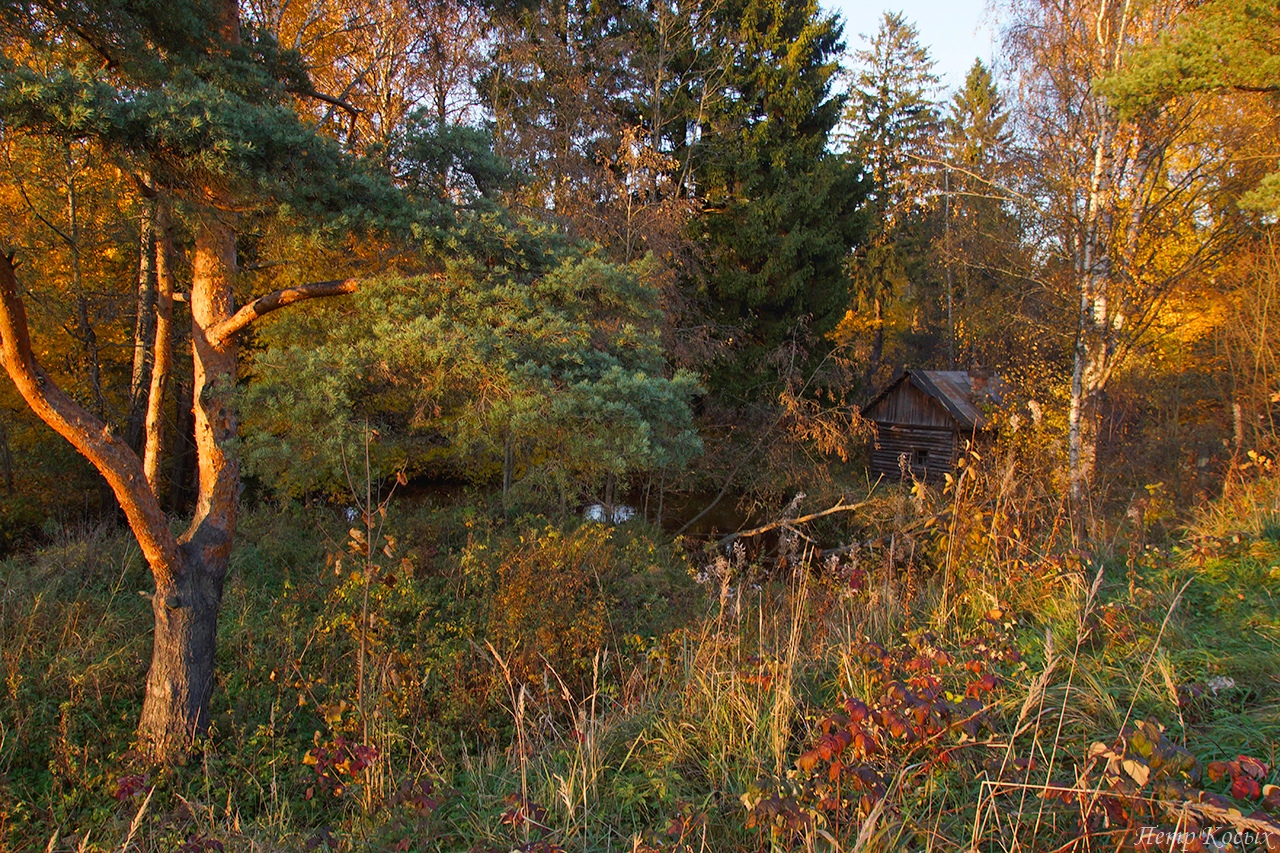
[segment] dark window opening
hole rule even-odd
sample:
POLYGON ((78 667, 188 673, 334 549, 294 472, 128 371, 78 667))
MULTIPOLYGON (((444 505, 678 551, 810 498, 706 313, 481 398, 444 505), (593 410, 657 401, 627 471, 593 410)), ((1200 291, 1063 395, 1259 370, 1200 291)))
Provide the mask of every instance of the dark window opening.
POLYGON ((920 449, 915 449, 913 452, 913 457, 912 459, 913 467, 927 467, 929 459, 929 454, 928 450, 920 449))

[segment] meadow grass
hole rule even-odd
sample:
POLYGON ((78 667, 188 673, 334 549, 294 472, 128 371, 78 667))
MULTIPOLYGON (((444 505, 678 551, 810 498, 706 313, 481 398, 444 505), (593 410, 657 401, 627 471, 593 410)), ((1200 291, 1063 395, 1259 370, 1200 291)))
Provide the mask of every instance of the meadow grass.
POLYGON ((617 528, 407 504, 392 511, 393 556, 372 567, 342 563, 345 520, 328 508, 262 507, 247 515, 221 619, 214 731, 185 765, 162 769, 144 765, 130 747, 149 650, 148 581, 128 535, 102 527, 61 532, 49 547, 7 560, 0 574, 0 845, 7 850, 461 850, 474 851, 985 850, 1116 849, 1145 824, 1168 825, 1175 800, 1211 812, 1230 791, 1240 769, 1210 770, 1243 754, 1263 760, 1270 784, 1280 735, 1280 561, 1275 480, 1249 480, 1172 537, 1122 531, 1101 549, 1070 542, 1054 509, 1008 494, 1001 508, 998 469, 988 485, 892 493, 881 508, 903 535, 831 556, 793 534, 759 554, 694 550, 639 522, 617 528), (864 755, 834 744, 856 728, 874 742, 864 755), (868 722, 851 723, 847 699, 867 703, 868 722))

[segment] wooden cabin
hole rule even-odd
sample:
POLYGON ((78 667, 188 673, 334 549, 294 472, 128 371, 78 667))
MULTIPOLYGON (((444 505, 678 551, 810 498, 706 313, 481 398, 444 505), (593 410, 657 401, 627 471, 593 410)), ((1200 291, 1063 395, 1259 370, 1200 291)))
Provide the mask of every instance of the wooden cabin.
POLYGON ((977 438, 989 429, 982 407, 1000 402, 1000 380, 988 370, 952 371, 908 370, 871 400, 861 414, 875 424, 875 443, 871 451, 871 474, 895 480, 904 475, 903 462, 916 478, 935 480, 952 471, 965 440, 977 438))

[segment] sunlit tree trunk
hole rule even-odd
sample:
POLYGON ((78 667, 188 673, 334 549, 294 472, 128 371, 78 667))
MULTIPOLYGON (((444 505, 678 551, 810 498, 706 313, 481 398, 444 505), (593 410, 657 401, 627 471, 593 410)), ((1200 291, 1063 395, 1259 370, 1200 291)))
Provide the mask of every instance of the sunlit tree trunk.
POLYGON ((166 196, 158 199, 154 210, 155 282, 153 297, 154 320, 151 334, 153 350, 144 418, 143 460, 146 479, 154 494, 160 496, 160 464, 163 448, 164 427, 162 417, 163 405, 172 369, 174 276, 173 271, 173 243, 170 202, 166 196))
POLYGON ((216 648, 217 620, 237 518, 240 467, 227 448, 237 431, 232 397, 236 374, 236 346, 234 336, 221 340, 213 331, 233 314, 232 292, 236 263, 235 234, 216 212, 209 212, 197 230, 191 293, 195 435, 199 481, 194 519, 178 543, 177 563, 168 571, 165 585, 158 583, 153 603, 155 622, 153 653, 139 731, 140 737, 158 753, 168 755, 207 728, 216 648))
POLYGON ((1073 357, 1073 368, 1068 423, 1068 463, 1071 495, 1076 502, 1084 498, 1096 461, 1097 399, 1102 390, 1108 319, 1108 300, 1110 268, 1107 241, 1110 233, 1111 157, 1110 147, 1113 129, 1104 123, 1094 143, 1093 164, 1083 227, 1076 253, 1075 270, 1080 301, 1073 357))
POLYGON ((128 419, 128 443, 137 450, 143 446, 145 422, 152 371, 156 316, 156 280, 155 261, 156 249, 154 212, 156 200, 146 196, 141 201, 138 278, 128 419))
MULTIPOLYGON (((233 302, 233 281, 236 269, 235 233, 222 210, 206 208, 197 229, 190 300, 196 457, 199 477, 195 512, 187 531, 175 538, 143 461, 101 418, 73 402, 35 361, 11 255, 0 259, 0 359, 33 411, 71 443, 101 472, 124 512, 153 575, 154 644, 138 735, 143 749, 161 761, 181 756, 196 735, 207 729, 216 647, 217 618, 235 530, 240 483, 238 463, 231 449, 236 433, 235 394, 237 334, 258 317, 299 300, 354 292, 353 281, 326 282, 279 291, 256 300, 237 311, 233 302)), ((154 399, 148 409, 159 410, 154 399)))

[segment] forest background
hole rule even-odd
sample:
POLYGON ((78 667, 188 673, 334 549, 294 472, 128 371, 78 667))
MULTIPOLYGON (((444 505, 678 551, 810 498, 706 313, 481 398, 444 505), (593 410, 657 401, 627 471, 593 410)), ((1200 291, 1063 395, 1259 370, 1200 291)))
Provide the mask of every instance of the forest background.
POLYGON ((1273 832, 1280 662, 1277 281, 1277 8, 1274 4, 1017 0, 995 10, 1001 54, 945 93, 911 21, 888 12, 870 37, 849 43, 838 18, 803 0, 122 2, 4 1, 0 66, 0 348, 10 381, 0 386, 0 676, 0 844, 17 849, 845 849, 1010 849, 1020 844, 1138 844, 1144 826, 1273 832), (939 482, 872 480, 860 406, 905 368, 994 370, 1006 385, 993 436, 939 482), (617 526, 582 519, 623 505, 635 518, 617 526))

